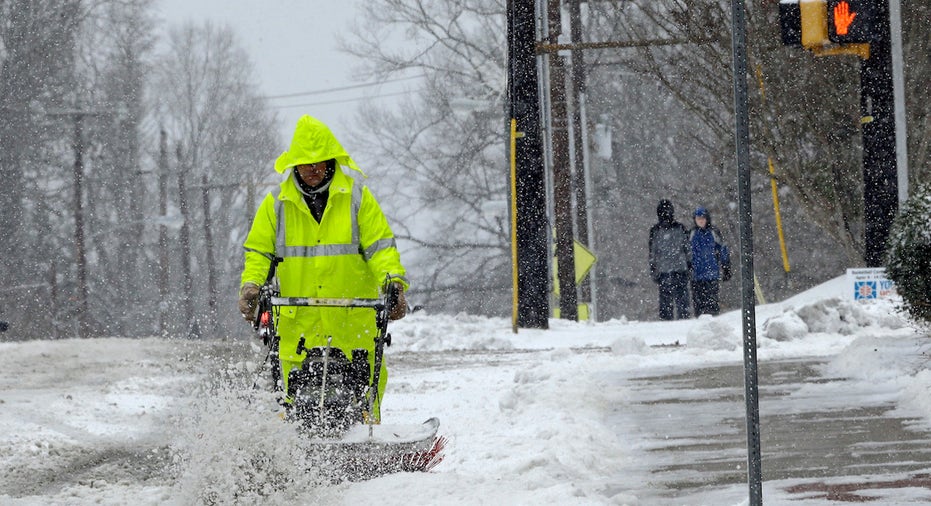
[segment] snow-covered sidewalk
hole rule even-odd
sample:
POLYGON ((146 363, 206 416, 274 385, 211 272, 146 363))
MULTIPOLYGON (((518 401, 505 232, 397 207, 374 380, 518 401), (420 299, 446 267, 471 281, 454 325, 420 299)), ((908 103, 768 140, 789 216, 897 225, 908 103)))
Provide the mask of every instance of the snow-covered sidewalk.
MULTIPOLYGON (((391 375, 382 416, 389 423, 419 423, 432 415, 441 418, 441 432, 451 440, 445 461, 431 473, 397 474, 363 482, 332 484, 319 480, 292 429, 277 418, 271 397, 251 389, 265 352, 245 339, 195 342, 165 339, 103 339, 0 343, 0 504, 354 504, 376 502, 382 506, 420 504, 744 504, 748 495, 739 470, 720 469, 746 462, 743 436, 742 355, 739 311, 713 318, 672 322, 615 321, 593 324, 553 321, 550 331, 525 330, 513 335, 509 321, 465 315, 449 316, 416 313, 391 326, 394 344, 387 352, 391 375), (706 465, 697 473, 692 462, 672 462, 688 446, 699 449, 706 465), (718 382, 715 370, 738 378, 718 382)), ((764 501, 768 504, 826 504, 823 494, 793 487, 824 481, 889 483, 920 473, 923 463, 905 451, 898 471, 851 467, 842 480, 837 473, 767 475, 768 459, 780 458, 779 448, 765 444, 785 440, 768 433, 767 418, 866 409, 870 415, 907 420, 897 434, 915 434, 903 447, 929 447, 923 431, 931 430, 929 339, 896 316, 890 303, 858 304, 843 297, 844 280, 839 278, 788 301, 757 307, 764 451, 764 501)), ((888 504, 931 501, 929 489, 914 481, 911 487, 875 488, 868 493, 888 504)), ((853 444, 862 457, 870 452, 850 433, 850 439, 816 451, 844 453, 853 444)))

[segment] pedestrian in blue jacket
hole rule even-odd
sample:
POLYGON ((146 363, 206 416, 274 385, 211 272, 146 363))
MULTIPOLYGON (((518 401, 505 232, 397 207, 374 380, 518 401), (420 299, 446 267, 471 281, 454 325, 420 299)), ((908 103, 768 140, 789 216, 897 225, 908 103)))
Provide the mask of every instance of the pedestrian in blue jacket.
POLYGON ((724 242, 720 231, 712 225, 710 214, 706 208, 700 206, 693 212, 694 226, 690 233, 692 270, 691 285, 695 316, 706 314, 716 315, 720 312, 719 295, 719 280, 726 281, 730 279, 730 261, 728 249, 724 242))

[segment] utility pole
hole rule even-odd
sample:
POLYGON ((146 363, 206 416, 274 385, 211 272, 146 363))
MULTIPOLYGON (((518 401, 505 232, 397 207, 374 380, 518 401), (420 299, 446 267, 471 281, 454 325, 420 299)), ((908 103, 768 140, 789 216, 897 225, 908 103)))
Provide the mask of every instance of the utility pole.
POLYGON ((196 337, 199 332, 193 313, 193 289, 191 275, 191 252, 190 229, 190 210, 188 204, 185 177, 185 169, 183 165, 183 156, 182 147, 179 142, 176 149, 179 199, 179 209, 182 216, 182 223, 179 234, 179 239, 182 251, 181 258, 183 293, 182 305, 183 307, 182 316, 185 327, 190 331, 191 336, 196 337))
POLYGON ((79 338, 89 338, 87 271, 86 253, 84 227, 83 189, 84 173, 83 155, 84 150, 82 118, 89 113, 78 111, 71 112, 74 122, 74 137, 73 141, 74 159, 73 173, 74 177, 73 192, 73 209, 75 224, 75 249, 77 272, 79 338))
MULTIPOLYGON (((580 7, 581 0, 569 0, 570 41, 573 46, 571 53, 571 74, 572 90, 570 103, 574 154, 573 158, 576 214, 576 239, 590 249, 594 249, 593 241, 594 235, 590 229, 591 225, 589 202, 588 141, 587 130, 587 122, 585 116, 586 98, 586 76, 584 52, 576 46, 582 42, 582 27, 580 7)), ((588 276, 582 281, 578 288, 579 298, 581 302, 590 304, 589 317, 590 321, 597 321, 597 307, 596 272, 593 268, 588 276)))
POLYGON ((159 170, 158 177, 159 199, 159 215, 162 221, 159 227, 159 276, 158 280, 159 298, 159 330, 162 337, 168 332, 169 268, 168 239, 168 228, 165 222, 167 218, 168 170, 169 169, 167 132, 162 128, 160 132, 159 157, 158 164, 159 170))
MULTIPOLYGON (((551 130, 550 135, 553 160, 555 235, 559 298, 560 318, 574 321, 578 321, 578 299, 575 279, 571 163, 569 148, 569 129, 566 96, 566 77, 564 59, 558 52, 550 52, 545 57, 549 65, 549 81, 551 112, 551 130)), ((547 40, 553 44, 557 44, 561 31, 561 0, 547 0, 547 40)))
POLYGON ((513 220, 517 222, 513 240, 516 245, 517 309, 516 326, 526 328, 548 328, 549 305, 547 300, 548 270, 546 198, 541 140, 536 49, 535 1, 531 0, 507 0, 508 79, 508 96, 509 118, 516 122, 517 136, 515 143, 516 174, 512 198, 517 202, 513 220))
POLYGON ((208 276, 208 319, 212 325, 215 332, 217 329, 217 296, 216 265, 214 260, 213 251, 212 224, 211 222, 208 177, 205 173, 202 177, 202 186, 201 190, 204 220, 204 231, 206 254, 206 265, 208 276))
POLYGON ((90 336, 90 319, 88 287, 87 279, 88 271, 86 248, 84 190, 84 153, 85 149, 84 134, 84 118, 88 116, 113 115, 115 111, 72 109, 49 111, 44 114, 54 117, 59 116, 70 118, 73 122, 73 135, 72 146, 74 153, 73 178, 73 211, 75 223, 75 258, 77 282, 78 337, 85 338, 90 336))
POLYGON ((75 248, 75 259, 77 283, 77 292, 76 296, 78 328, 77 333, 80 338, 86 338, 90 335, 86 250, 85 221, 85 213, 83 200, 84 172, 84 153, 85 149, 83 127, 83 120, 85 116, 94 115, 98 113, 77 109, 46 112, 47 116, 60 116, 70 118, 73 122, 73 131, 72 148, 74 153, 73 174, 73 200, 72 204, 75 226, 74 238, 75 248))
POLYGON ((860 102, 863 153, 862 157, 864 188, 864 216, 866 249, 865 260, 868 267, 882 267, 891 223, 898 210, 898 177, 897 173, 895 108, 889 10, 888 0, 873 3, 877 15, 874 19, 874 38, 870 45, 870 57, 860 61, 860 102))

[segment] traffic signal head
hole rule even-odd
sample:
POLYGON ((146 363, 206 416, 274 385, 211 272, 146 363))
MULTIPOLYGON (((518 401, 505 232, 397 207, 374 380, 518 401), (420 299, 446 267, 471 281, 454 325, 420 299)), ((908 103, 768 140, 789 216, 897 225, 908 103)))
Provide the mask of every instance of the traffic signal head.
POLYGON ((827 0, 827 14, 828 36, 831 41, 837 43, 864 43, 876 41, 877 37, 875 32, 877 25, 877 11, 874 0, 827 0))
POLYGON ((798 2, 780 1, 779 6, 779 14, 781 38, 784 45, 801 45, 801 18, 799 4, 798 2))

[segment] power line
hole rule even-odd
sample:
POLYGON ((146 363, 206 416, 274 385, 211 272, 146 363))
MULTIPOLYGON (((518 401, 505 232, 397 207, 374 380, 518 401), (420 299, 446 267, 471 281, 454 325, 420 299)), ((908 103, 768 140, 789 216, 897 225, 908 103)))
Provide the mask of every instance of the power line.
POLYGON ((405 91, 379 95, 364 97, 360 97, 345 99, 320 102, 283 105, 273 105, 269 107, 278 109, 282 109, 300 107, 305 107, 336 104, 354 102, 371 99, 376 99, 409 94, 413 91, 405 91))
POLYGON ((361 88, 377 86, 384 84, 421 78, 421 76, 411 76, 402 78, 390 79, 381 81, 351 85, 340 87, 317 90, 279 95, 265 96, 261 98, 267 99, 278 99, 312 95, 316 95, 361 88))

